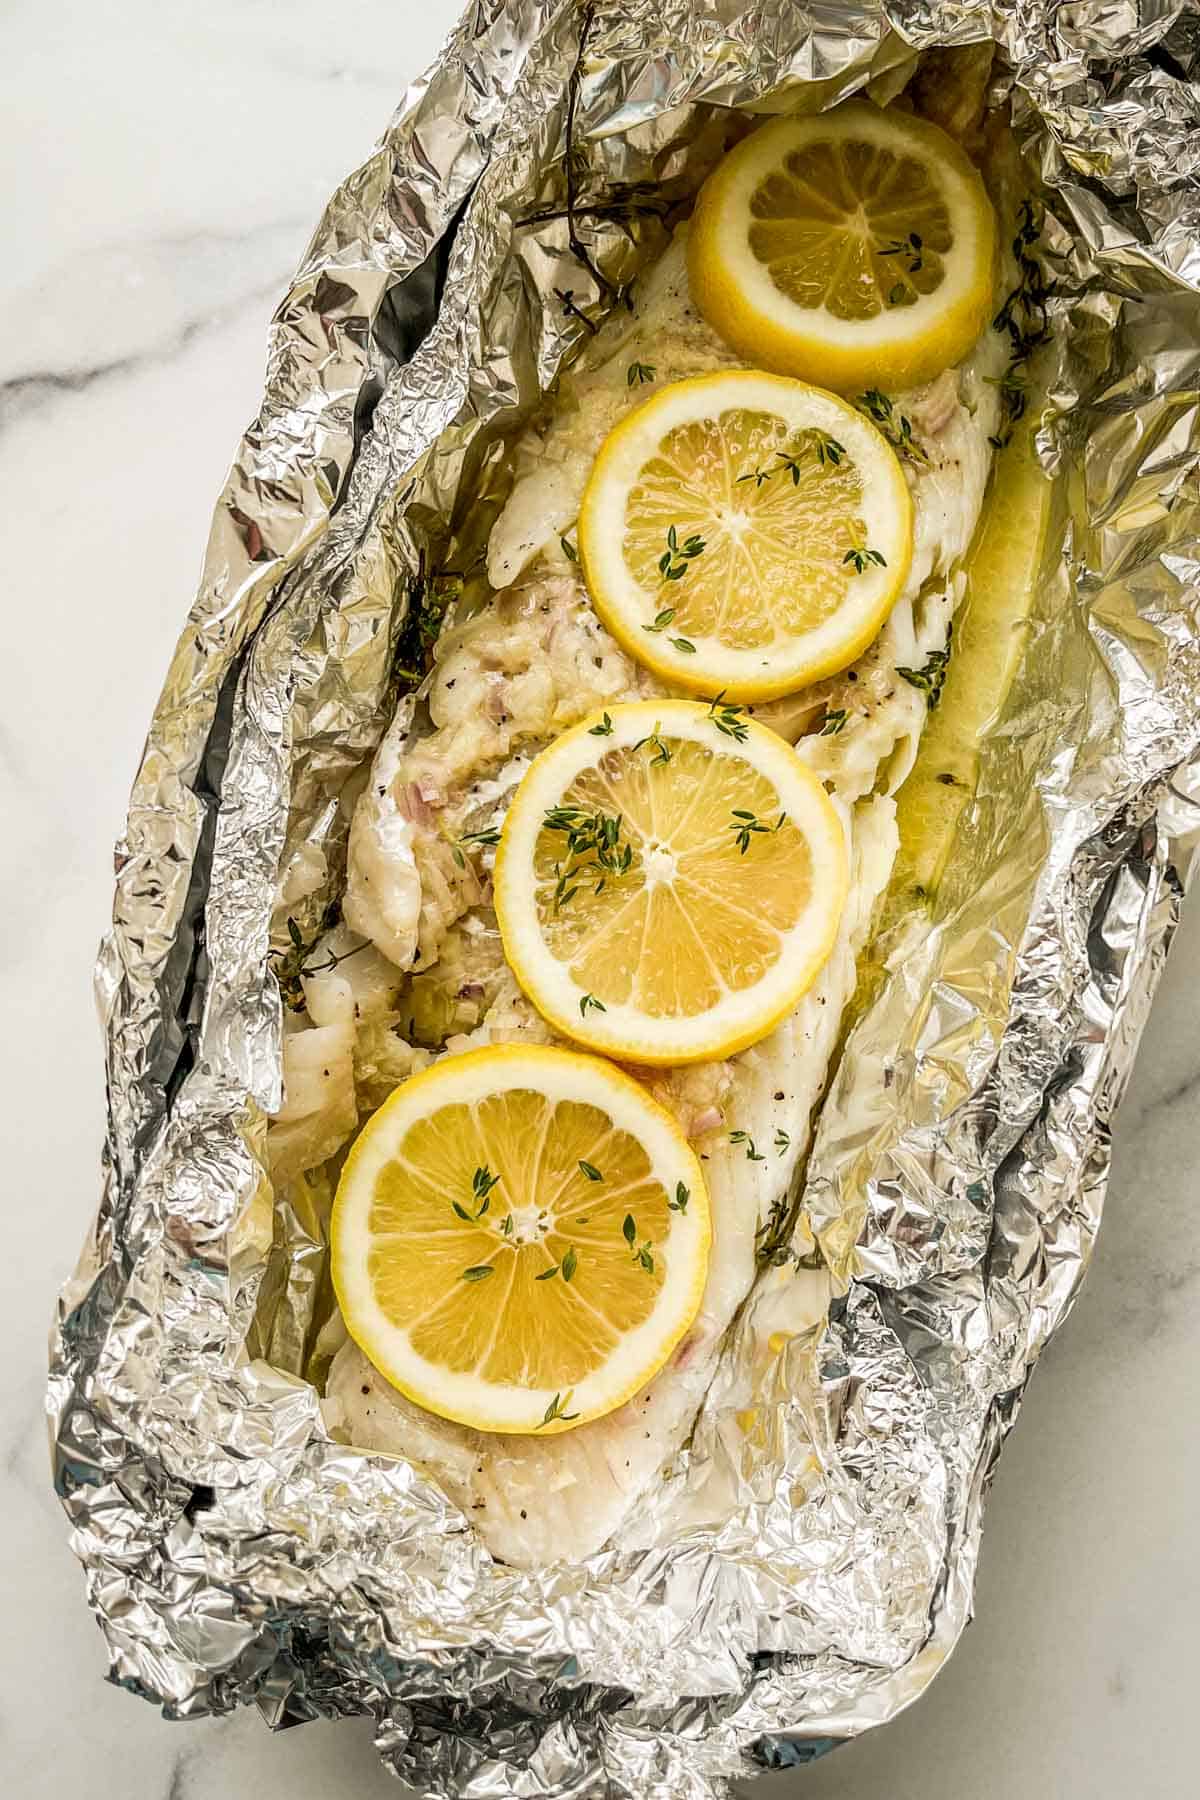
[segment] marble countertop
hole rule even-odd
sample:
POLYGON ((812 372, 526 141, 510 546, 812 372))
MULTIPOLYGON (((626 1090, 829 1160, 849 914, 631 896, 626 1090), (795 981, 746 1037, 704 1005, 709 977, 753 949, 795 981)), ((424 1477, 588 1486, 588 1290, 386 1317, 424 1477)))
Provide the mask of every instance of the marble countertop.
MULTIPOLYGON (((104 1657, 48 1479, 41 1405, 51 1295, 72 1264, 97 1195, 103 1088, 89 971, 111 899, 111 854, 146 725, 200 565, 212 501, 261 385, 267 317, 333 184, 367 152, 409 79, 435 54, 459 0, 124 0, 120 8, 90 0, 11 0, 0 18, 0 128, 7 174, 0 211, 9 252, 0 299, 0 488, 6 499, 5 705, 0 717, 0 813, 4 817, 1 1057, 10 1189, 0 1284, 17 1351, 0 1403, 6 1614, 0 1658, 0 1765, 19 1800, 249 1800, 281 1792, 296 1800, 395 1795, 362 1721, 270 1735, 254 1715, 175 1726, 103 1682, 104 1657)), ((813 1767, 756 1785, 755 1799, 1037 1800, 1181 1800, 1196 1793, 1192 1729, 1200 1590, 1193 1481, 1200 1481, 1200 1422, 1195 1373, 1200 1347, 1200 1025, 1200 909, 1193 910, 1175 947, 1116 1136, 1112 1195, 1093 1270, 1074 1315, 1045 1358, 996 1477, 980 1569, 977 1620, 928 1696, 896 1723, 813 1767)))

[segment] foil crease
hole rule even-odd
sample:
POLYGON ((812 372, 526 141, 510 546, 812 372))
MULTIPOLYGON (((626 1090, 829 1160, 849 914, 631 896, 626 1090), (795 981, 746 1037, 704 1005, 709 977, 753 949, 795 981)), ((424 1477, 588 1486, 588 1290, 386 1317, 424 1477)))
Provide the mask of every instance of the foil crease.
POLYGON ((435 68, 410 89, 374 155, 338 188, 273 323, 266 390, 215 512, 203 578, 155 713, 117 856, 114 916, 96 974, 111 1106, 99 1212, 55 1318, 49 1398, 55 1478, 116 1680, 180 1718, 256 1703, 271 1724, 367 1712, 386 1763, 428 1796, 717 1799, 735 1777, 807 1760, 905 1707, 931 1679, 968 1621, 987 1481, 1036 1358, 1071 1306, 1100 1225, 1111 1123, 1174 927, 1200 818, 1200 424, 1200 19, 1174 0, 834 3, 728 0, 475 0, 435 68), (690 197, 723 140, 728 113, 826 105, 864 85, 893 94, 924 53, 992 38, 1000 49, 995 78, 1045 202, 1058 355, 1039 450, 1057 480, 1034 641, 1004 718, 985 744, 981 786, 930 933, 893 944, 888 982, 850 1034, 820 1122, 808 1177, 808 1213, 844 1290, 826 1327, 758 1366, 737 1329, 692 1441, 663 1485, 664 1508, 719 1464, 735 1504, 657 1550, 611 1549, 583 1565, 522 1574, 495 1565, 432 1483, 405 1462, 348 1450, 326 1432, 315 1389, 328 1194, 316 1176, 274 1196, 265 1166, 265 1119, 280 1100, 279 886, 304 846, 324 859, 314 917, 335 891, 346 826, 339 796, 378 740, 394 703, 394 652, 415 581, 503 488, 505 438, 664 236, 659 197, 690 197), (761 1421, 749 1446, 726 1427, 749 1400, 761 1421))

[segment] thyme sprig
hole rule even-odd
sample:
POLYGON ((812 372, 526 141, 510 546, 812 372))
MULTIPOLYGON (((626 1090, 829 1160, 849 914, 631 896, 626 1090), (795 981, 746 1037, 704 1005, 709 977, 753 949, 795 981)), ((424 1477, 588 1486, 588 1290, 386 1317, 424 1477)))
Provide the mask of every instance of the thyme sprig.
POLYGON ((626 1214, 622 1226, 622 1233, 626 1243, 630 1250, 633 1263, 652 1275, 655 1268, 652 1239, 644 1239, 640 1241, 636 1222, 631 1214, 626 1214))
POLYGON ((453 1202, 453 1210, 458 1217, 468 1223, 475 1223, 480 1221, 490 1209, 490 1196, 493 1189, 499 1184, 500 1176, 492 1174, 488 1165, 475 1168, 472 1180, 472 1199, 475 1210, 470 1212, 458 1201, 453 1202))
POLYGON ((846 725, 848 716, 847 709, 826 709, 824 721, 818 735, 829 736, 840 734, 846 725))
POLYGON ((540 1423, 542 1428, 556 1420, 566 1423, 578 1418, 580 1414, 567 1412, 566 1408, 570 1405, 573 1395, 573 1389, 569 1389, 562 1393, 556 1393, 546 1410, 540 1423))
POLYGON ((918 670, 897 666, 896 673, 910 685, 926 695, 928 711, 935 710, 940 701, 946 678, 951 652, 949 642, 945 650, 932 652, 923 667, 918 670))
POLYGON ((899 453, 918 463, 925 464, 929 461, 928 455, 914 438, 911 420, 897 410, 891 398, 877 389, 869 389, 858 397, 855 404, 877 424, 885 437, 899 453))
POLYGON ((747 1160, 754 1162, 761 1162, 766 1160, 764 1155, 757 1150, 753 1136, 741 1129, 730 1132, 729 1141, 731 1145, 744 1145, 747 1160))
POLYGON ((843 564, 852 565, 856 574, 862 574, 870 566, 886 567, 886 558, 874 548, 855 546, 847 550, 843 558, 843 564))
POLYGON ((599 895, 608 880, 625 874, 632 865, 632 845, 621 843, 622 817, 574 807, 561 806, 548 809, 543 818, 543 829, 566 837, 564 854, 555 864, 556 882, 554 905, 556 912, 568 903, 584 882, 596 876, 592 892, 599 895))
POLYGON ((647 745, 653 746, 654 754, 651 759, 651 765, 664 764, 671 762, 672 753, 669 747, 661 738, 661 721, 656 720, 653 730, 633 745, 633 751, 638 751, 647 745))
POLYGON ((645 363, 635 359, 628 364, 627 377, 627 386, 631 387, 653 383, 656 377, 656 365, 645 363))
POLYGON ((613 723, 609 714, 606 710, 600 722, 589 729, 589 735, 600 737, 612 735, 613 729, 613 723))
POLYGON ((581 1018, 585 1018, 589 1009, 604 1013, 607 1009, 606 1005, 589 992, 580 997, 579 1008, 581 1018))
POLYGON ((304 1011, 306 1004, 301 978, 323 972, 367 946, 361 945, 337 958, 331 958, 331 962, 311 969, 307 961, 323 936, 339 922, 341 915, 340 902, 334 900, 327 906, 311 937, 305 938, 296 920, 289 916, 285 922, 289 945, 288 949, 272 948, 267 956, 274 964, 274 971, 283 1003, 292 1012, 304 1011))
POLYGON ((905 257, 905 265, 909 273, 919 273, 923 267, 923 240, 917 232, 911 232, 902 240, 897 240, 877 252, 882 257, 905 257))
POLYGON ((418 568, 408 587, 408 611, 397 642, 395 669, 398 676, 410 688, 419 684, 428 671, 432 647, 440 634, 448 609, 463 593, 464 571, 447 567, 430 567, 426 551, 418 551, 418 568))
POLYGON ((787 814, 782 812, 774 825, 763 823, 752 811, 736 808, 732 810, 732 819, 728 828, 735 833, 735 842, 740 853, 744 855, 748 850, 753 836, 760 834, 772 834, 779 831, 785 822, 787 814))
POLYGON ((987 379, 999 388, 1003 416, 1000 430, 988 439, 994 449, 1004 449, 1011 441, 1015 427, 1024 416, 1028 405, 1027 365, 1032 356, 1049 338, 1048 304, 1052 291, 1041 263, 1033 249, 1041 233, 1040 213, 1031 199, 1022 201, 1011 247, 1018 271, 1018 280, 992 321, 995 329, 1007 332, 1010 339, 1010 365, 1001 377, 987 379))
POLYGON ((781 451, 774 452, 778 467, 758 467, 737 478, 738 484, 753 480, 757 491, 775 475, 790 472, 794 486, 799 486, 804 461, 810 449, 820 467, 838 467, 846 453, 844 445, 824 431, 814 430, 810 435, 810 441, 793 452, 781 451))
POLYGON ((690 1189, 680 1180, 676 1185, 675 1196, 668 1203, 668 1209, 677 1212, 682 1215, 686 1214, 690 1196, 690 1189))
POLYGON ((453 860, 460 869, 466 869, 466 852, 472 848, 496 847, 499 843, 501 834, 499 827, 491 827, 480 831, 461 834, 453 843, 451 847, 453 860))
POLYGON ((740 703, 730 703, 725 700, 725 690, 721 690, 709 703, 708 715, 718 731, 739 743, 746 742, 748 735, 748 727, 742 715, 747 709, 740 703))
POLYGON ((666 548, 658 561, 659 572, 664 581, 680 581, 687 573, 691 562, 702 554, 706 547, 705 540, 696 534, 691 534, 681 544, 676 525, 670 525, 666 538, 666 548))

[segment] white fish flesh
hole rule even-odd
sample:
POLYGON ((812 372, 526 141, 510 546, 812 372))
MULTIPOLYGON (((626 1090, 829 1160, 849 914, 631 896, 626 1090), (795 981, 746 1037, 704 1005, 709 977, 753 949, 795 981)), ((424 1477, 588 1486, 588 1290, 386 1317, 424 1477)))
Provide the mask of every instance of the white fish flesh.
MULTIPOLYGON (((619 1412, 549 1440, 481 1434, 422 1412, 393 1389, 349 1340, 334 1358, 325 1398, 330 1426, 356 1446, 400 1454, 426 1468, 470 1520, 494 1555, 518 1567, 590 1557, 612 1541, 686 1437, 712 1381, 723 1338, 756 1279, 759 1235, 778 1219, 796 1182, 874 906, 887 881, 896 847, 893 794, 909 769, 926 712, 924 694, 896 673, 944 650, 963 580, 958 571, 983 504, 1007 345, 989 330, 966 363, 893 403, 909 418, 925 459, 904 464, 915 501, 914 561, 908 584, 878 639, 852 669, 754 713, 790 740, 825 781, 845 821, 853 864, 852 896, 832 958, 795 1013, 761 1043, 718 1064, 639 1074, 679 1119, 704 1158, 716 1229, 702 1312, 674 1359, 619 1412)), ((548 417, 529 429, 515 450, 516 484, 489 540, 488 569, 496 594, 485 610, 444 633, 424 698, 428 728, 414 729, 415 707, 407 701, 382 745, 352 824, 345 920, 398 970, 416 972, 397 1004, 400 1022, 439 1016, 466 1027, 438 1041, 447 1052, 502 1039, 554 1041, 503 965, 487 884, 488 857, 453 855, 463 837, 495 826, 531 755, 560 731, 603 704, 663 691, 608 638, 559 539, 573 527, 592 460, 604 435, 638 396, 627 379, 632 359, 653 364, 656 383, 740 364, 690 305, 682 233, 641 287, 636 309, 607 325, 563 383, 548 417)), ((794 1320, 818 1319, 828 1299, 822 1273, 796 1271, 794 1320)), ((802 1223, 791 1247, 807 1248, 802 1223)))

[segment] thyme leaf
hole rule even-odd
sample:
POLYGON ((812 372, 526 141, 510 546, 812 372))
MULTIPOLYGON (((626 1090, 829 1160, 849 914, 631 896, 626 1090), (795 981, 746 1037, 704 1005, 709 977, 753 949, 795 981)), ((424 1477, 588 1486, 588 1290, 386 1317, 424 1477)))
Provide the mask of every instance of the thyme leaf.
POLYGON ((542 1428, 557 1420, 564 1423, 579 1418, 579 1413, 569 1413, 565 1410, 570 1404, 573 1394, 573 1389, 569 1389, 564 1393, 556 1393, 546 1410, 541 1421, 542 1428))
POLYGON ((939 704, 946 678, 950 654, 950 647, 943 651, 932 652, 923 668, 917 670, 898 666, 895 672, 910 685, 925 694, 929 711, 934 710, 939 704))
POLYGON ((758 1152, 753 1138, 743 1130, 737 1130, 730 1133, 729 1140, 732 1145, 744 1145, 747 1159, 752 1162, 766 1161, 764 1155, 758 1152))
POLYGON ((746 710, 742 704, 729 703, 725 701, 725 690, 721 690, 709 703, 709 715, 718 731, 739 743, 745 742, 748 736, 748 725, 741 716, 746 710))
POLYGON ((771 834, 779 831, 785 822, 786 814, 782 812, 775 825, 769 825, 763 822, 751 811, 735 807, 732 811, 732 819, 729 829, 735 833, 735 839, 739 852, 744 855, 748 851, 752 836, 760 834, 771 834))
POLYGON ((665 550, 659 559, 658 566, 661 577, 666 581, 679 581, 685 576, 692 561, 703 553, 706 547, 704 539, 695 534, 690 535, 680 544, 676 526, 672 525, 668 529, 665 550))

